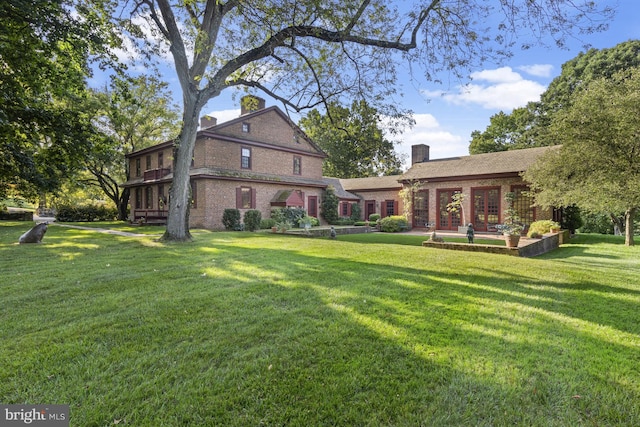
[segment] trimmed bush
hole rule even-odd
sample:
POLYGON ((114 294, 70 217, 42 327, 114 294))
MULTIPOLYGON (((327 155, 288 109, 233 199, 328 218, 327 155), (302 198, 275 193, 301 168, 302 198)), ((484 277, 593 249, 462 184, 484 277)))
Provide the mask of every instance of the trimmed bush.
POLYGON ((116 208, 113 208, 102 205, 92 204, 74 206, 70 205, 61 205, 57 206, 56 220, 62 222, 81 222, 104 221, 116 220, 118 214, 116 208))
POLYGON ((408 228, 408 224, 407 219, 403 216, 391 216, 380 219, 380 230, 384 232, 397 232, 406 230, 408 228))
POLYGON ((357 203, 352 203, 351 206, 351 213, 350 218, 354 221, 360 221, 361 219, 361 208, 359 204, 357 203))
POLYGON ((370 214, 369 217, 369 221, 373 223, 377 222, 381 217, 380 214, 370 214))
POLYGON ((222 222, 226 230, 232 231, 233 230, 239 230, 241 227, 241 221, 240 223, 241 218, 240 213, 238 209, 224 209, 223 215, 222 222))
POLYGON ((270 229, 275 226, 276 226, 277 222, 275 219, 271 218, 264 218, 266 219, 261 219, 260 224, 260 229, 270 229))
POLYGON ((255 210, 247 210, 244 214, 243 223, 244 221, 244 229, 248 231, 254 231, 260 229, 261 223, 261 213, 259 210, 255 210))
POLYGON ((540 220, 532 223, 529 228, 527 235, 529 237, 533 237, 534 234, 541 235, 546 234, 544 233, 549 233, 551 228, 560 228, 560 226, 557 222, 550 220, 540 220))

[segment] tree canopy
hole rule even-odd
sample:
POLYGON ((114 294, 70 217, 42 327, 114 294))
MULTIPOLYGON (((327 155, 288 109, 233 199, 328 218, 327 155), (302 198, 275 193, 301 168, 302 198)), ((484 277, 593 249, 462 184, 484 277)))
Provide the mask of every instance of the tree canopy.
POLYGON ((523 107, 514 109, 509 115, 501 111, 490 118, 490 123, 483 132, 473 130, 469 150, 471 154, 518 149, 536 146, 556 145, 555 134, 549 132, 550 125, 556 114, 572 105, 580 89, 601 78, 609 78, 618 71, 640 67, 640 40, 631 40, 607 49, 590 49, 562 65, 562 73, 553 80, 538 102, 532 102, 523 107))
POLYGON ((26 0, 15 0, 0 3, 0 86, 0 195, 11 185, 18 187, 23 195, 36 195, 39 191, 56 189, 64 176, 80 165, 82 156, 89 151, 90 137, 93 132, 90 117, 83 109, 86 98, 86 77, 90 75, 89 58, 92 54, 105 54, 104 48, 113 41, 101 22, 93 12, 79 4, 65 1, 37 2, 26 0))
POLYGON ((129 165, 125 158, 128 153, 176 138, 179 130, 177 107, 171 103, 171 95, 168 90, 168 85, 153 77, 145 75, 133 78, 115 77, 109 86, 100 91, 92 91, 96 112, 93 120, 101 135, 95 138, 93 149, 83 161, 91 177, 84 180, 88 184, 98 186, 117 206, 119 219, 126 220, 129 197, 129 188, 122 189, 119 184, 128 181, 130 176, 129 165))
POLYGON ((520 0, 492 5, 482 0, 462 0, 458 1, 424 0, 399 5, 379 0, 306 0, 268 1, 210 0, 173 3, 167 0, 138 0, 119 4, 125 9, 112 11, 114 20, 133 10, 132 19, 121 25, 147 53, 170 52, 183 95, 183 125, 174 149, 174 177, 170 191, 169 214, 164 238, 170 240, 188 240, 189 173, 200 113, 205 104, 228 88, 242 88, 265 93, 292 109, 314 108, 335 99, 367 99, 375 107, 385 105, 392 110, 401 104, 394 99, 396 84, 396 66, 402 59, 413 65, 419 64, 428 78, 435 79, 440 71, 464 75, 468 68, 490 58, 505 57, 515 45, 516 36, 528 31, 534 38, 521 42, 524 47, 549 35, 559 45, 577 31, 596 31, 605 28, 613 10, 590 0, 580 0, 567 5, 564 0, 520 0))
MULTIPOLYGON (((335 103, 329 103, 328 108, 328 113, 324 115, 316 109, 309 112, 306 117, 300 120, 300 126, 323 150, 328 155, 323 164, 323 175, 340 178, 354 178, 396 174, 400 173, 401 159, 395 151, 394 142, 385 137, 384 131, 381 127, 382 116, 363 100, 353 102, 350 108, 343 107, 335 103)), ((410 117, 404 117, 405 121, 411 122, 410 117)), ((394 128, 400 123, 394 123, 394 128)))
POLYGON ((586 211, 611 213, 625 212, 625 243, 633 246, 633 219, 640 206, 640 125, 638 121, 640 114, 640 68, 634 68, 594 80, 576 90, 571 105, 563 108, 556 114, 550 126, 550 132, 562 146, 546 155, 524 174, 524 179, 528 181, 536 195, 536 203, 543 206, 565 206, 575 204, 586 211))

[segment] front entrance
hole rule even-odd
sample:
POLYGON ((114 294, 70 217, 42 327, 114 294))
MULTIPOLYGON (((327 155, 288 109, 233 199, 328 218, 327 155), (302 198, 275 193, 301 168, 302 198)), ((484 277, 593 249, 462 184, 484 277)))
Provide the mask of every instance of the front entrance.
POLYGON ((458 226, 461 226, 461 213, 457 211, 448 212, 447 205, 453 201, 452 197, 456 193, 460 193, 462 189, 451 189, 449 190, 438 190, 437 195, 438 206, 437 208, 439 217, 438 220, 437 229, 444 230, 458 230, 458 226))
POLYGON ((497 225, 499 222, 500 200, 500 187, 495 188, 472 189, 473 207, 472 216, 475 231, 497 231, 497 225))
POLYGON ((365 203, 365 215, 364 220, 368 220, 370 216, 371 215, 376 213, 376 201, 374 200, 367 200, 365 203))

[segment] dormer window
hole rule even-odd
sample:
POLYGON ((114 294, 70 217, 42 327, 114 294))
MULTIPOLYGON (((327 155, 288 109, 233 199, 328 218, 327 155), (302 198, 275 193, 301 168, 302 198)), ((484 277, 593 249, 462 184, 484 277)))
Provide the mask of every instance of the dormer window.
POLYGON ((243 122, 242 125, 242 132, 245 133, 250 133, 250 123, 246 122, 243 122))

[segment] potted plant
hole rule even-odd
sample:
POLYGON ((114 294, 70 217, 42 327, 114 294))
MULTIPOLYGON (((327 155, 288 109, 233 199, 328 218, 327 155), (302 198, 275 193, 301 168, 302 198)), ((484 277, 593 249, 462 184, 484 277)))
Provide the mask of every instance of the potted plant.
POLYGON ((520 222, 520 218, 517 211, 514 206, 515 193, 510 192, 505 195, 506 207, 504 214, 504 223, 498 227, 505 237, 505 242, 507 247, 517 247, 520 239, 520 236, 524 228, 520 222))
POLYGON ((466 224, 463 204, 466 197, 464 193, 460 192, 457 192, 452 195, 452 200, 446 207, 446 211, 453 213, 459 213, 460 215, 462 225, 458 226, 458 233, 466 234, 468 228, 466 224))

